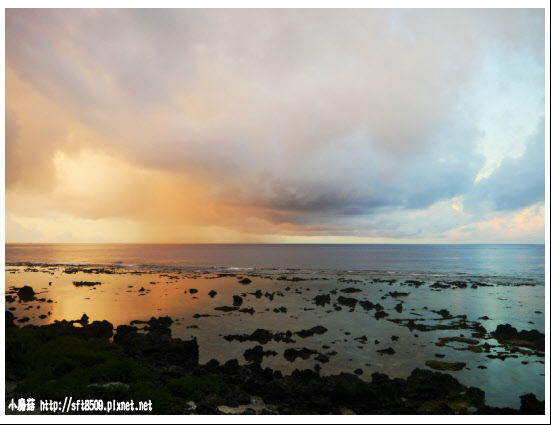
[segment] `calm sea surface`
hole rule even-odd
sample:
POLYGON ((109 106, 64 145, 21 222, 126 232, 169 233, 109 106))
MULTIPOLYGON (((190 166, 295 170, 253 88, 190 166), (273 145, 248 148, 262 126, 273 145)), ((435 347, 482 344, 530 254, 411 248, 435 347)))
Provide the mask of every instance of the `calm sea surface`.
POLYGON ((294 269, 320 271, 350 270, 371 273, 429 274, 462 275, 527 280, 544 285, 545 267, 545 245, 294 245, 186 244, 6 244, 6 262, 31 262, 46 263, 119 265, 155 267, 178 267, 186 269, 243 268, 252 268, 264 271, 294 269))
POLYGON ((58 320, 78 320, 84 312, 93 320, 107 320, 115 326, 167 315, 173 319, 172 336, 184 339, 197 337, 200 349, 200 361, 237 359, 244 365, 244 352, 258 343, 229 341, 224 336, 238 334, 251 334, 257 329, 295 333, 293 343, 271 341, 263 348, 279 354, 264 359, 262 365, 290 373, 295 369, 321 367, 321 375, 363 370, 362 379, 369 380, 372 373, 379 372, 405 379, 415 367, 425 368, 428 360, 465 363, 463 370, 448 372, 467 385, 485 390, 487 405, 520 408, 519 396, 532 391, 540 400, 545 398, 545 360, 537 351, 508 356, 503 360, 494 357, 507 351, 490 334, 500 324, 510 323, 518 329, 545 331, 545 245, 228 245, 116 244, 6 244, 6 308, 12 311, 19 324, 43 325, 58 320), (290 361, 284 355, 286 348, 304 348, 328 355, 329 362, 318 361, 315 357, 290 361), (442 337, 475 337, 480 347, 487 342, 491 351, 474 351, 459 343, 441 345, 442 337), (471 328, 457 328, 460 315, 470 324, 480 323, 487 331, 484 337, 473 336, 471 328), (360 307, 362 300, 380 304, 388 316, 381 319, 360 307), (17 287, 30 285, 38 295, 35 300, 24 302, 17 297, 17 287), (302 339, 296 332, 322 325, 327 332, 302 339), (219 308, 233 306, 236 295, 244 299, 239 307, 255 313, 219 308), (411 330, 405 324, 410 321, 431 327, 430 331, 411 330), (355 309, 341 303, 340 297, 354 298, 358 303, 355 309), (313 298, 319 295, 330 296, 330 303, 318 306, 313 298), (94 287, 75 286, 76 281, 102 282, 94 287), (381 354, 380 349, 393 348, 395 355, 381 354), (452 315, 447 319, 437 313, 443 308, 452 315), (248 284, 239 283, 245 275, 252 281, 248 284))

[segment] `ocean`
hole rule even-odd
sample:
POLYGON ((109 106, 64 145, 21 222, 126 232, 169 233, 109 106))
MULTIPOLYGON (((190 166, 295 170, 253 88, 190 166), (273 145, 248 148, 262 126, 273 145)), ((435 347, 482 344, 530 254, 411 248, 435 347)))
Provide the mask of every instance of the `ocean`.
POLYGON ((232 269, 254 269, 258 271, 300 270, 307 271, 351 271, 367 273, 382 273, 408 275, 468 276, 495 279, 508 279, 512 282, 532 282, 543 285, 545 277, 545 245, 510 245, 506 244, 470 245, 407 245, 359 244, 355 245, 273 244, 6 244, 6 262, 30 262, 56 264, 118 265, 132 267, 180 268, 185 270, 232 269))
POLYGON ((407 377, 414 368, 427 368, 427 361, 461 362, 466 365, 460 370, 448 372, 467 385, 485 390, 487 405, 519 408, 519 395, 532 392, 541 400, 545 398, 544 358, 536 352, 512 351, 490 335, 501 324, 511 324, 519 330, 545 331, 545 245, 290 245, 96 244, 6 244, 6 308, 13 312, 20 326, 27 324, 43 325, 58 320, 77 320, 85 313, 91 320, 107 320, 115 326, 167 315, 173 319, 172 336, 184 339, 197 337, 200 349, 200 362, 236 360, 245 365, 244 351, 259 344, 254 341, 239 342, 228 335, 250 335, 257 329, 293 333, 293 342, 271 340, 262 347, 278 354, 263 359, 262 366, 290 373, 295 369, 319 367, 321 375, 362 370, 361 378, 369 380, 372 373, 379 372, 395 377, 407 377), (16 287, 31 286, 37 294, 35 300, 23 302, 16 297, 16 287), (289 348, 308 348, 318 354, 294 359, 286 354, 289 348), (302 337, 299 331, 324 326, 324 333, 302 337), (366 302, 378 305, 386 315, 379 318, 366 302), (78 286, 73 283, 82 281, 97 282, 102 285, 78 286), (473 346, 462 344, 461 338, 477 339, 473 346), (324 304, 315 302, 317 296, 326 296, 331 300, 324 304), (486 334, 476 336, 477 326, 483 326, 486 334), (243 300, 235 308, 236 296, 243 300), (246 276, 251 283, 241 283, 246 276), (394 354, 383 351, 391 347, 394 354))

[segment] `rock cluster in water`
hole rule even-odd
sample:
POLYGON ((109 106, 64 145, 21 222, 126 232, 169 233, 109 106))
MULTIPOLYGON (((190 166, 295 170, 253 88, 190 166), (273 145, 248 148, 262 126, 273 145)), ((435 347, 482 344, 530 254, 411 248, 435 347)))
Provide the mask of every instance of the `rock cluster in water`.
MULTIPOLYGON (((95 346, 95 356, 89 351, 82 351, 86 358, 73 358, 73 367, 82 367, 81 385, 86 378, 86 371, 91 369, 104 370, 103 375, 95 375, 94 381, 79 387, 79 394, 85 397, 112 399, 114 389, 118 398, 149 395, 153 400, 153 413, 176 413, 221 414, 223 406, 237 407, 250 404, 253 399, 262 399, 264 407, 259 413, 270 414, 337 414, 345 412, 360 414, 450 414, 459 413, 498 414, 544 414, 545 405, 532 394, 522 395, 520 409, 486 407, 484 392, 477 388, 464 386, 451 375, 416 368, 407 379, 391 379, 386 375, 378 373, 371 374, 371 383, 357 377, 364 372, 360 369, 355 371, 356 375, 344 373, 323 377, 313 370, 295 370, 289 377, 269 368, 264 369, 258 364, 264 356, 277 355, 272 351, 265 351, 261 345, 245 351, 245 359, 251 363, 243 366, 235 359, 222 364, 214 359, 204 365, 198 364, 199 350, 196 338, 186 342, 171 336, 172 319, 168 317, 151 318, 147 323, 147 332, 141 332, 134 326, 121 325, 115 330, 108 321, 94 321, 90 325, 81 319, 82 327, 75 327, 73 322, 63 321, 40 327, 34 326, 16 327, 12 312, 6 314, 6 375, 8 380, 16 380, 19 384, 12 396, 16 397, 47 396, 58 397, 59 385, 55 385, 56 380, 64 382, 66 391, 76 391, 68 377, 72 369, 62 364, 63 352, 73 352, 76 346, 95 346), (59 356, 43 358, 55 372, 48 382, 38 383, 22 362, 29 356, 39 358, 57 347, 60 351, 59 356), (126 365, 122 369, 108 365, 126 365), (125 367, 136 372, 126 374, 125 367), (121 382, 111 382, 116 375, 121 382), (34 386, 26 385, 30 379, 34 386), (113 343, 108 341, 113 335, 113 343)), ((246 338, 266 343, 279 335, 260 329, 246 338)), ((285 357, 293 358, 313 356, 317 351, 303 348, 285 350, 285 357)), ((308 330, 314 334, 322 331, 321 326, 308 330)), ((289 333, 279 334, 290 339, 289 333)), ((390 349, 381 350, 390 353, 390 349)))

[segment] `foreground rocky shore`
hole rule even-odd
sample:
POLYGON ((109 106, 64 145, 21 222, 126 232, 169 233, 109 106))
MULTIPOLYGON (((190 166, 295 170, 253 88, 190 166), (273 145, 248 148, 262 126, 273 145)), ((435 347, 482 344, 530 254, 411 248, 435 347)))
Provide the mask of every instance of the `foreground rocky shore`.
POLYGON ((491 407, 486 405, 484 391, 474 387, 466 387, 449 374, 418 369, 413 370, 407 379, 391 379, 386 375, 374 372, 369 383, 354 375, 345 373, 322 377, 314 370, 296 370, 287 377, 254 361, 242 366, 235 359, 222 364, 215 360, 199 365, 199 347, 196 339, 185 341, 171 337, 170 317, 151 318, 142 332, 134 326, 120 326, 116 329, 107 321, 89 323, 85 314, 79 321, 63 321, 43 326, 15 326, 13 313, 6 311, 6 400, 31 397, 37 400, 61 400, 68 396, 78 399, 97 399, 123 401, 152 401, 152 414, 222 414, 226 413, 259 414, 545 414, 545 405, 532 394, 521 396, 521 409, 491 407))

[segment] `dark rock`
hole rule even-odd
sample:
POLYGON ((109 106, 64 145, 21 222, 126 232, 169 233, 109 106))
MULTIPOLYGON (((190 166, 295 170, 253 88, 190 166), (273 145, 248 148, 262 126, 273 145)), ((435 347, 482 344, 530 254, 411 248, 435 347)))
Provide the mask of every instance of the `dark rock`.
POLYGON ((229 376, 233 376, 238 374, 240 370, 240 367, 237 359, 231 359, 233 360, 228 360, 224 365, 220 366, 220 372, 225 375, 229 376))
POLYGON ((394 349, 391 347, 387 347, 389 348, 378 350, 376 351, 381 354, 385 354, 392 355, 396 353, 394 349))
POLYGON ((252 281, 248 278, 243 278, 243 279, 239 281, 239 283, 244 284, 250 284, 252 281))
POLYGON ((81 328, 82 329, 81 334, 88 338, 111 338, 113 335, 113 325, 109 322, 105 320, 101 321, 95 321, 90 324, 86 325, 81 328))
POLYGON ((210 361, 205 364, 205 367, 208 372, 213 373, 211 372, 216 372, 220 366, 220 362, 219 361, 215 359, 211 359, 210 361))
POLYGON ((265 351, 264 351, 262 346, 258 345, 251 349, 245 351, 244 356, 245 358, 248 362, 261 363, 263 359, 263 357, 268 356, 273 356, 277 355, 277 352, 269 350, 265 351))
POLYGON ((88 325, 89 318, 85 313, 84 313, 79 321, 75 321, 83 326, 85 326, 87 323, 88 325))
MULTIPOLYGON (((132 326, 119 326, 113 341, 122 348, 122 352, 114 346, 116 356, 129 356, 142 365, 147 365, 146 384, 159 386, 159 390, 165 391, 167 382, 186 376, 199 377, 207 382, 211 377, 222 380, 226 386, 225 390, 194 398, 197 404, 196 413, 220 414, 217 407, 223 405, 235 407, 249 403, 251 397, 261 397, 268 406, 263 413, 298 414, 339 414, 343 407, 359 415, 376 414, 461 414, 472 413, 472 406, 477 408, 476 414, 544 414, 544 403, 538 401, 531 393, 521 397, 521 410, 484 406, 484 392, 477 388, 467 388, 450 375, 426 370, 415 369, 407 379, 391 379, 386 375, 374 372, 369 383, 357 377, 363 369, 356 369, 354 373, 320 377, 318 363, 313 370, 296 370, 291 375, 283 376, 280 372, 261 368, 259 361, 267 355, 275 355, 275 352, 266 351, 258 344, 244 355, 253 362, 241 367, 237 360, 231 360, 222 365, 214 359, 203 365, 198 364, 199 354, 197 340, 185 341, 170 338, 170 321, 160 318, 149 321, 149 332, 145 333, 132 326)), ((83 338, 95 337, 102 328, 113 328, 108 322, 94 322, 81 328, 75 327, 73 322, 63 321, 41 327, 47 340, 60 334, 83 338)), ((20 370, 13 361, 26 349, 19 344, 8 346, 8 342, 15 338, 6 338, 6 370, 8 379, 25 379, 12 371, 20 370)), ((286 359, 307 358, 317 354, 316 361, 323 363, 337 352, 321 354, 307 348, 286 350, 286 359)), ((274 335, 269 331, 258 329, 251 335, 236 335, 236 339, 248 340, 290 339, 292 332, 281 332, 274 335)), ((14 323, 15 317, 6 313, 6 327, 14 323)), ((22 329, 12 326, 5 333, 22 332, 30 326, 22 329)))
POLYGON ((509 343, 515 345, 543 351, 545 350, 545 335, 537 330, 532 330, 528 331, 524 330, 520 331, 520 332, 509 324, 501 325, 501 323, 491 335, 501 343, 509 343))
POLYGON ((209 317, 217 317, 219 316, 215 316, 208 314, 197 314, 199 313, 196 314, 192 317, 198 319, 196 318, 209 317))
POLYGON ((323 354, 319 354, 316 358, 315 356, 315 360, 321 363, 325 363, 329 362, 329 358, 328 356, 323 354))
POLYGON ((14 324, 15 316, 10 311, 6 311, 5 314, 5 327, 8 328, 18 326, 14 324))
MULTIPOLYGON (((227 335, 223 338, 230 342, 236 340, 240 342, 251 341, 255 341, 263 345, 274 339, 274 334, 268 330, 262 329, 257 329, 250 335, 242 334, 244 335, 227 335)), ((280 334, 284 336, 286 334, 280 334)))
POLYGON ((377 311, 374 316, 374 318, 378 320, 382 318, 387 317, 388 315, 387 313, 381 310, 382 311, 377 311))
POLYGON ((440 289, 444 289, 451 288, 451 285, 448 285, 441 282, 437 282, 428 286, 431 288, 440 289))
POLYGON ((321 382, 317 383, 315 387, 317 391, 324 395, 335 405, 341 405, 349 407, 356 413, 363 414, 381 407, 378 395, 369 384, 359 379, 357 375, 342 373, 339 375, 323 378, 321 382))
POLYGON ((190 288, 189 291, 190 294, 194 294, 198 293, 198 290, 193 288, 190 288))
POLYGON ((199 357, 199 350, 196 337, 189 341, 183 341, 177 338, 171 338, 170 333, 170 328, 166 326, 168 315, 167 317, 149 321, 153 324, 148 333, 138 333, 138 328, 124 325, 119 326, 113 340, 122 346, 126 354, 136 358, 145 360, 150 363, 159 366, 163 366, 173 365, 182 367, 186 369, 190 369, 197 366, 199 357), (165 326, 160 325, 162 322, 165 326))
POLYGON ((243 304, 243 298, 237 295, 234 295, 233 298, 233 306, 239 307, 240 306, 243 304))
POLYGON ((23 286, 22 288, 18 289, 17 294, 21 301, 25 302, 32 301, 35 297, 35 293, 32 287, 28 286, 23 286))
POLYGON ((292 332, 288 331, 284 333, 281 332, 274 334, 273 339, 274 341, 279 342, 291 343, 295 343, 296 341, 292 339, 292 332))
POLYGON ((296 276, 289 280, 292 282, 306 281, 307 279, 302 278, 297 276, 296 276))
POLYGON ((341 289, 341 292, 348 293, 353 293, 362 292, 362 290, 358 288, 351 287, 349 288, 341 289))
MULTIPOLYGON (((103 284, 101 282, 97 282, 81 281, 73 281, 73 285, 77 287, 85 286, 90 287, 99 285, 103 284)), ((67 274, 67 271, 66 272, 67 274)))
POLYGON ((230 312, 239 310, 239 307, 235 307, 223 306, 221 307, 217 307, 213 309, 215 310, 225 312, 230 312))
POLYGON ((434 372, 427 370, 423 370, 416 368, 405 381, 405 396, 412 400, 424 401, 438 399, 452 393, 458 393, 463 391, 463 387, 455 378, 448 374, 444 374, 439 372, 434 372))
POLYGON ((349 297, 339 296, 337 300, 337 301, 339 304, 347 306, 353 308, 355 307, 358 301, 357 299, 349 297))
POLYGON ((215 415, 219 414, 218 406, 222 404, 223 400, 219 396, 211 394, 201 401, 197 403, 197 406, 194 413, 201 415, 215 415))
POLYGON ((316 326, 312 328, 307 330, 302 330, 294 333, 297 335, 302 338, 310 337, 316 334, 320 335, 325 333, 328 329, 322 326, 316 326))
POLYGON ((250 340, 259 342, 261 344, 265 344, 271 340, 273 339, 273 334, 269 331, 262 329, 256 329, 250 336, 250 340))
POLYGON ((496 329, 492 334, 497 340, 497 338, 504 339, 511 339, 517 337, 518 333, 517 329, 513 327, 509 324, 501 325, 502 324, 498 325, 496 329))
POLYGON ((291 348, 292 349, 286 349, 284 353, 284 355, 285 359, 291 362, 295 361, 297 357, 301 357, 303 359, 308 359, 311 355, 318 354, 318 352, 314 350, 311 350, 306 348, 302 348, 299 350, 291 348))
POLYGON ((404 283, 408 286, 412 286, 419 287, 425 284, 424 282, 413 280, 406 280, 404 283))
POLYGON ((243 356, 244 356, 247 361, 252 362, 256 362, 261 363, 263 359, 263 350, 262 346, 258 345, 251 349, 246 350, 243 356))
POLYGON ((433 369, 443 371, 449 371, 447 370, 455 371, 459 371, 463 369, 466 365, 466 364, 461 362, 453 363, 444 362, 438 361, 430 360, 425 362, 425 365, 433 369))
POLYGON ((214 298, 217 294, 217 292, 213 290, 212 290, 207 294, 212 298, 214 298))
POLYGON ((403 292, 393 291, 395 292, 389 292, 387 295, 392 297, 393 298, 407 296, 411 293, 403 292))
POLYGON ((362 344, 367 344, 368 340, 368 339, 365 335, 357 338, 355 338, 353 339, 361 343, 362 344))
POLYGON ((251 397, 247 394, 243 392, 239 392, 238 396, 237 397, 237 404, 240 405, 247 405, 251 403, 251 397))
POLYGON ((450 318, 451 316, 450 312, 446 309, 442 309, 438 311, 433 310, 433 312, 440 315, 445 319, 450 318))
POLYGON ((147 322, 149 329, 153 330, 164 329, 169 328, 173 323, 173 321, 171 317, 167 316, 163 317, 158 317, 160 318, 151 317, 149 321, 147 322))
POLYGON ((521 403, 521 407, 520 409, 522 414, 531 415, 545 415, 545 401, 539 401, 533 393, 531 393, 520 396, 521 403))
POLYGON ((380 311, 384 309, 384 308, 382 305, 378 304, 374 304, 371 302, 367 300, 363 301, 360 301, 359 303, 362 308, 367 311, 374 309, 377 311, 380 311))
POLYGON ((75 327, 72 322, 64 321, 56 321, 52 324, 43 326, 57 336, 71 336, 81 338, 111 338, 113 335, 113 325, 107 321, 95 321, 90 324, 86 324, 81 327, 75 327))

